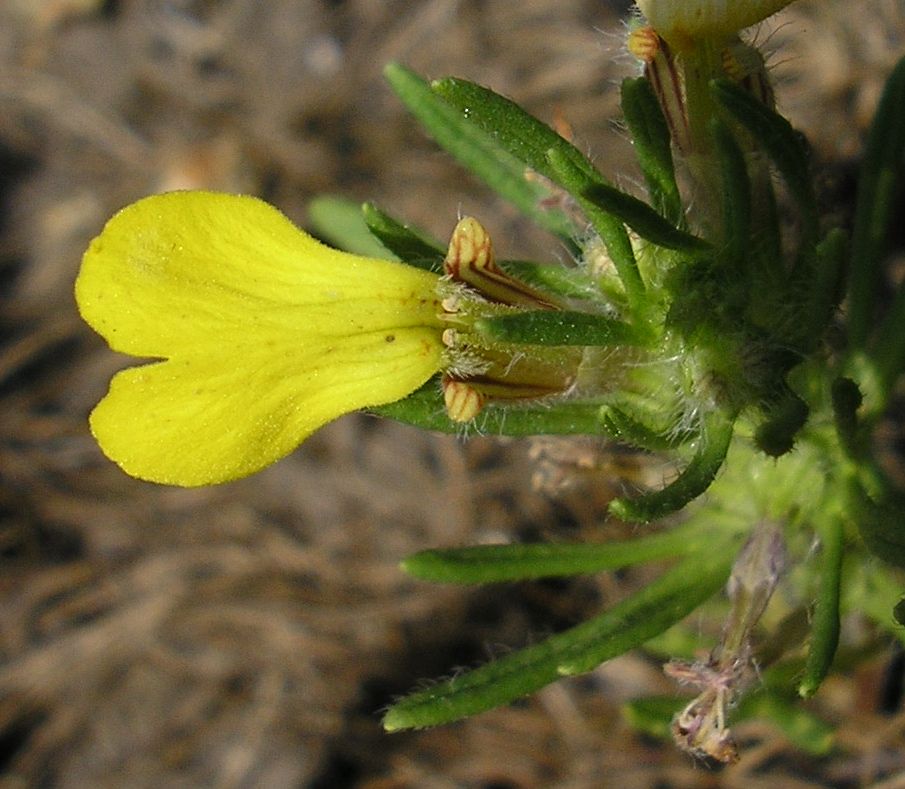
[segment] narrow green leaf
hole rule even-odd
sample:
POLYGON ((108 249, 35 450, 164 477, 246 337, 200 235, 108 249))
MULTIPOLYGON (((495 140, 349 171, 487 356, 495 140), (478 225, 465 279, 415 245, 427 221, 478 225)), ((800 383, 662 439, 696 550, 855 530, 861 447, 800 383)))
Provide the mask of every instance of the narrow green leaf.
POLYGON ((707 490, 723 464, 733 435, 733 420, 715 412, 707 418, 695 455, 677 478, 663 489, 634 499, 619 498, 611 503, 609 509, 614 516, 629 522, 648 522, 676 511, 680 509, 707 490))
POLYGON ((422 232, 401 223, 379 209, 372 203, 365 203, 360 209, 367 227, 383 246, 401 260, 410 265, 442 274, 445 252, 436 242, 431 240, 422 232))
POLYGON ((543 208, 543 203, 551 194, 550 190, 538 182, 525 178, 525 164, 506 150, 490 135, 469 119, 467 115, 432 91, 428 83, 415 73, 398 64, 388 64, 383 73, 393 89, 438 144, 449 152, 464 166, 481 178, 492 189, 515 206, 539 226, 557 235, 573 247, 574 225, 561 210, 543 208))
POLYGON ((735 548, 729 540, 713 544, 710 550, 686 560, 602 615, 539 643, 406 697, 392 706, 384 718, 384 728, 391 731, 443 724, 505 704, 539 689, 560 677, 589 671, 601 663, 640 645, 682 619, 715 593, 727 580, 735 548))
POLYGON ((869 133, 859 177, 852 242, 851 267, 848 296, 847 325, 851 343, 854 348, 863 347, 875 324, 876 301, 889 234, 897 203, 895 197, 902 187, 902 171, 905 160, 905 57, 896 66, 886 84, 869 133))
POLYGON ((751 249, 750 229, 751 219, 751 184, 744 155, 728 127, 717 118, 711 120, 711 135, 713 139, 721 174, 723 218, 723 248, 726 256, 740 273, 748 274, 747 265, 751 249))
POLYGON ((589 186, 581 195, 588 201, 603 211, 613 216, 633 229, 641 238, 662 247, 687 253, 701 253, 711 250, 710 244, 704 240, 678 228, 663 217, 646 203, 608 184, 597 183, 589 186))
POLYGON ((574 299, 588 300, 599 297, 599 292, 588 275, 582 268, 550 263, 539 263, 531 261, 511 260, 500 260, 496 263, 501 269, 513 277, 539 290, 574 299))
POLYGON ((488 338, 502 342, 556 346, 602 346, 642 344, 637 330, 625 323, 605 316, 573 311, 541 310, 537 311, 522 312, 475 320, 474 328, 488 338))
POLYGON ((668 127, 657 99, 647 79, 643 77, 625 79, 622 84, 621 93, 623 114, 633 142, 636 155, 647 185, 652 204, 660 214, 676 226, 680 226, 684 219, 682 203, 676 180, 671 148, 671 139, 668 127))
POLYGON ((757 220, 757 234, 751 238, 754 247, 754 251, 764 268, 773 274, 775 279, 781 279, 781 275, 787 271, 783 251, 783 241, 780 215, 780 211, 772 178, 768 174, 760 179, 757 192, 757 198, 760 202, 760 216, 757 220))
POLYGON ((316 235, 337 248, 364 256, 389 259, 398 259, 374 238, 370 232, 363 218, 360 204, 340 197, 328 196, 319 196, 308 202, 307 209, 308 217, 311 228, 316 235))
POLYGON ((755 96, 736 83, 729 80, 714 80, 711 84, 711 92, 715 100, 739 123, 750 133, 756 144, 762 147, 779 171, 801 210, 806 236, 812 236, 816 228, 816 203, 809 168, 809 153, 802 137, 787 120, 768 107, 755 96))
POLYGON ((846 232, 838 228, 827 233, 826 237, 815 247, 814 252, 809 258, 798 287, 802 294, 802 306, 800 310, 795 333, 789 340, 805 353, 811 353, 823 340, 826 331, 844 294, 845 263, 849 247, 849 240, 846 232))
POLYGON ((586 173, 597 173, 588 159, 574 146, 546 124, 528 113, 514 102, 484 87, 468 81, 451 77, 434 81, 431 86, 434 91, 495 139, 503 149, 545 177, 555 180, 547 158, 547 152, 552 149, 586 173))
POLYGON ((644 316, 647 310, 645 288, 628 234, 622 222, 616 217, 600 208, 584 196, 590 188, 605 184, 601 176, 588 172, 575 164, 572 158, 555 148, 551 148, 546 154, 555 180, 577 199, 592 226, 603 241, 625 290, 630 307, 636 316, 644 316))
POLYGON ((840 591, 844 543, 843 524, 841 518, 829 517, 822 523, 819 531, 822 551, 821 559, 820 586, 811 627, 811 640, 803 677, 798 688, 800 696, 807 698, 815 694, 827 675, 838 645, 840 629, 840 591))
POLYGON ((712 539, 711 534, 696 524, 692 529, 684 526, 629 540, 594 544, 553 544, 549 543, 525 544, 483 545, 452 549, 436 549, 419 552, 405 559, 402 564, 404 571, 419 579, 439 583, 475 584, 506 582, 551 577, 562 577, 611 570, 641 563, 685 555, 704 549, 712 539))
POLYGON ((604 406, 601 410, 601 419, 603 423, 605 432, 611 437, 619 441, 644 449, 652 451, 662 451, 674 449, 694 439, 698 434, 691 430, 679 428, 664 432, 659 431, 652 428, 631 416, 624 409, 614 406, 604 406))
POLYGON ((372 413, 422 428, 446 433, 461 434, 471 431, 481 434, 510 436, 515 437, 550 434, 567 435, 600 433, 599 404, 595 402, 572 401, 556 402, 545 401, 534 407, 527 403, 522 405, 488 405, 471 424, 467 425, 450 420, 446 413, 440 388, 436 380, 431 380, 417 391, 400 401, 368 409, 372 413))

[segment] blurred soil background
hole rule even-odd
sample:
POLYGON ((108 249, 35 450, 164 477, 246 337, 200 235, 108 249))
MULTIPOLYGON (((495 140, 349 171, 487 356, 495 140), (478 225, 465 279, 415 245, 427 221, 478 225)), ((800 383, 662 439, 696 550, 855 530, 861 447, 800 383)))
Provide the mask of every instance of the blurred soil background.
MULTIPOLYGON (((1 787, 247 787, 499 789, 622 787, 905 786, 905 716, 880 704, 880 687, 893 650, 826 688, 816 703, 839 726, 838 749, 827 759, 806 758, 766 724, 739 727, 743 760, 722 771, 704 769, 670 747, 633 734, 619 716, 619 704, 637 694, 674 692, 656 663, 636 654, 612 662, 586 677, 558 683, 522 703, 434 731, 386 736, 379 727, 379 708, 423 678, 443 675, 577 622, 618 598, 635 575, 480 589, 432 587, 405 579, 396 565, 419 548, 508 539, 602 539, 617 533, 601 516, 634 460, 601 453, 597 445, 459 440, 361 416, 340 419, 278 465, 248 480, 212 489, 176 490, 132 481, 102 457, 86 430, 86 415, 121 364, 78 319, 70 293, 82 251, 115 209, 153 191, 202 187, 259 194, 305 225, 307 201, 325 193, 370 200, 445 239, 461 211, 482 218, 504 256, 561 257, 565 252, 519 219, 428 141, 381 80, 382 64, 397 59, 432 77, 453 73, 493 86, 550 122, 565 122, 610 175, 629 185, 636 176, 618 119, 617 82, 636 68, 622 47, 626 3, 597 0, 269 0, 3 0, 0 9, 0 746, 1 787)), ((772 53, 780 104, 813 142, 828 201, 844 221, 851 207, 854 165, 883 80, 902 50, 905 13, 901 0, 799 3, 757 33, 772 53)))

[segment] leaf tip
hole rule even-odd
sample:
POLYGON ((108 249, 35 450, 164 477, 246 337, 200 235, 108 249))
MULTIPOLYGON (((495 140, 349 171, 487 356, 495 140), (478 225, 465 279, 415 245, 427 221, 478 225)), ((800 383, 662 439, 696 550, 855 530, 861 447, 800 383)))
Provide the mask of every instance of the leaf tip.
POLYGON ((399 714, 395 708, 391 708, 383 717, 382 724, 384 731, 388 733, 394 733, 411 727, 405 720, 405 716, 399 714))
POLYGON ((648 523, 652 518, 647 516, 632 500, 623 498, 617 498, 611 502, 608 508, 610 514, 620 520, 631 523, 648 523))
POLYGON ((819 689, 820 683, 809 680, 805 680, 798 686, 798 694, 801 699, 810 699, 817 691, 819 689))

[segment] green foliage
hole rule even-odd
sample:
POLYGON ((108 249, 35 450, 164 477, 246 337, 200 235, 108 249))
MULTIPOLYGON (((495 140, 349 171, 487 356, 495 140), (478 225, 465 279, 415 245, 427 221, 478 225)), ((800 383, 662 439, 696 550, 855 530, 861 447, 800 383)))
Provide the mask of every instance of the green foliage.
MULTIPOLYGON (((860 348, 866 344, 875 322, 874 310, 882 274, 882 267, 888 247, 889 228, 894 216, 897 195, 901 195, 902 174, 905 169, 905 58, 892 71, 881 99, 868 139, 858 184, 858 195, 852 239, 851 271, 848 293, 848 331, 853 347, 860 348)), ((901 337, 901 310, 893 310, 887 320, 897 326, 901 337)), ((891 325, 880 330, 879 336, 887 338, 895 334, 891 325)))
POLYGON ((402 564, 403 569, 413 577, 438 583, 484 584, 554 577, 562 577, 618 569, 632 565, 691 554, 702 550, 715 535, 698 523, 624 541, 611 541, 604 543, 556 544, 546 543, 469 546, 464 548, 422 551, 408 558, 402 564))
POLYGON ((601 315, 575 311, 533 311, 482 319, 475 323, 475 329, 495 340, 520 344, 536 344, 558 346, 568 345, 589 346, 634 345, 643 344, 643 339, 633 327, 614 319, 601 315))
POLYGON ((319 196, 308 203, 308 218, 313 231, 323 239, 335 246, 350 252, 367 256, 392 259, 393 255, 375 236, 363 217, 360 204, 339 197, 329 196, 319 196))
POLYGON ((535 171, 553 181, 557 180, 555 170, 551 168, 549 161, 550 151, 568 161, 577 169, 589 175, 600 177, 593 165, 578 149, 546 124, 526 112, 516 103, 472 82, 456 78, 445 78, 431 83, 433 91, 461 114, 462 120, 479 128, 493 138, 502 149, 535 171))
POLYGON ((799 686, 799 692, 802 697, 812 696, 819 688, 828 672, 838 645, 840 629, 840 590, 844 543, 843 536, 843 524, 839 518, 829 517, 821 526, 820 533, 822 548, 819 594, 815 608, 812 629, 812 638, 803 677, 799 686))
POLYGON ((616 216, 601 208, 586 196, 595 189, 609 186, 603 176, 576 159, 569 150, 555 145, 546 151, 545 157, 551 177, 578 202, 595 232, 604 243, 626 295, 630 312, 637 319, 645 316, 647 303, 646 288, 639 271, 636 256, 624 224, 616 216))
POLYGON ((664 248, 692 254, 706 252, 711 249, 710 245, 704 240, 682 230, 664 218, 648 204, 604 183, 591 183, 582 193, 583 198, 606 214, 617 219, 636 232, 641 238, 664 248))
POLYGON ((546 199, 552 195, 551 189, 537 182, 524 179, 525 162, 506 149, 500 142, 435 92, 429 84, 413 72, 397 64, 389 64, 385 70, 385 76, 400 98, 436 141, 453 155, 465 166, 486 182, 489 187, 516 206, 540 226, 554 232, 567 242, 572 243, 574 228, 568 217, 559 210, 542 208, 546 199))
POLYGON ((739 124, 749 133, 754 146, 764 150, 776 166, 798 204, 807 225, 805 234, 810 235, 816 220, 816 203, 809 165, 809 151, 803 137, 792 127, 790 123, 737 83, 724 79, 711 82, 711 91, 718 104, 739 124))
MULTIPOLYGON (((552 403, 542 410, 525 406, 488 406, 476 419, 471 427, 476 433, 517 437, 537 435, 593 435, 601 432, 601 416, 599 403, 579 400, 552 403)), ((461 434, 468 431, 462 424, 452 421, 446 413, 439 384, 433 379, 406 399, 370 409, 374 414, 390 418, 425 429, 446 433, 461 434)))
POLYGON ((642 644, 684 617, 721 587, 727 578, 732 559, 732 541, 715 542, 720 549, 684 561, 638 592, 598 617, 532 646, 493 661, 482 667, 440 682, 425 690, 416 692, 393 705, 384 717, 384 726, 388 731, 437 725, 459 719, 509 702, 534 691, 559 678, 589 671, 604 661, 642 644))
MULTIPOLYGON (((701 677, 718 672, 737 708, 735 718, 767 717, 803 750, 822 755, 831 747, 830 727, 793 704, 795 696, 813 696, 829 672, 839 643, 843 613, 859 612, 902 640, 891 610, 901 595, 901 579, 889 565, 905 567, 904 503, 873 457, 872 435, 905 365, 905 287, 900 287, 889 309, 877 316, 882 265, 905 155, 905 60, 894 70, 880 105, 863 162, 854 232, 825 226, 819 213, 806 141, 760 97, 718 71, 701 81, 715 62, 706 53, 671 65, 697 69, 685 109, 692 132, 673 147, 656 85, 642 77, 622 83, 622 107, 648 193, 643 199, 619 190, 573 144, 509 99, 461 78, 427 82, 400 65, 387 66, 386 76, 402 100, 435 140, 502 197, 569 246, 578 264, 566 266, 530 261, 500 261, 504 275, 550 297, 535 308, 487 310, 467 324, 475 341, 490 352, 501 347, 583 355, 573 388, 561 396, 490 401, 471 426, 481 433, 505 435, 596 435, 660 454, 682 470, 665 486, 612 501, 609 515, 645 524, 669 516, 680 523, 621 542, 479 546, 419 552, 402 563, 405 571, 422 580, 443 583, 496 583, 596 572, 661 560, 676 562, 654 581, 589 622, 403 698, 390 709, 384 721, 387 730, 433 726, 509 702, 563 676, 580 673, 660 635, 713 597, 733 571, 732 613, 701 677), (763 606, 741 598, 744 582, 764 594, 742 543, 763 522, 781 529, 784 554, 772 557, 775 579, 794 588, 788 599, 809 599, 786 617, 797 626, 779 630, 764 653, 766 664, 788 651, 794 658, 769 670, 764 688, 743 698, 741 674, 763 606), (838 305, 848 293, 847 344, 838 343, 838 305), (690 141, 703 146, 690 165, 677 155, 690 141), (795 653, 804 639, 807 657, 795 653), (775 172, 785 188, 775 191, 775 172)), ((351 222, 345 206, 324 204, 315 212, 326 236, 346 225, 357 239, 363 223, 387 251, 414 265, 440 271, 444 248, 369 204, 362 223, 351 222)), ((372 411, 425 428, 453 433, 468 429, 447 417, 440 388, 434 380, 408 398, 372 411)), ((651 698, 630 704, 625 712, 636 727, 666 737, 680 703, 651 698)), ((716 703, 705 688, 691 716, 716 703)))
POLYGON ((641 77, 634 79, 626 79, 622 84, 624 118, 633 141, 636 154, 645 179, 652 206, 668 221, 679 227, 684 224, 685 217, 675 173, 668 127, 655 95, 646 78, 641 77))
POLYGON ((663 489, 637 498, 620 498, 611 503, 610 512, 621 520, 646 523, 675 512, 706 491, 723 465, 733 434, 733 422, 722 414, 714 413, 708 418, 704 429, 697 440, 698 445, 695 454, 677 478, 663 489))
POLYGON ((361 208, 361 214, 368 229, 381 245, 398 259, 403 260, 410 265, 438 273, 442 273, 445 251, 422 232, 402 223, 383 212, 372 203, 365 203, 361 208))

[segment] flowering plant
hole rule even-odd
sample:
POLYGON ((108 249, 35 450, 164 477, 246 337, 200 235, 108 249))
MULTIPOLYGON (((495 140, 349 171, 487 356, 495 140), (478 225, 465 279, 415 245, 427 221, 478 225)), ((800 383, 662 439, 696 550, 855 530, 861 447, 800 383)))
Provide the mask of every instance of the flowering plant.
MULTIPOLYGON (((561 677, 585 672, 632 647, 663 648, 661 635, 726 586, 729 608, 721 638, 705 658, 669 660, 665 671, 701 694, 669 715, 675 741, 696 755, 727 762, 736 756, 729 718, 767 713, 806 749, 828 748, 827 727, 788 702, 790 686, 806 697, 817 691, 838 649, 841 613, 858 610, 900 638, 892 614, 905 561, 901 498, 873 458, 870 431, 885 411, 905 360, 905 289, 878 320, 879 279, 905 137, 905 61, 890 78, 866 151, 853 231, 827 226, 819 211, 805 142, 776 110, 763 58, 738 32, 787 4, 782 0, 742 2, 647 0, 628 40, 644 74, 622 83, 622 108, 645 180, 646 200, 619 190, 569 141, 511 101, 471 82, 449 78, 430 83, 398 64, 385 70, 392 88, 438 142, 574 253, 575 266, 499 260, 487 230, 473 217, 458 221, 445 248, 368 204, 361 219, 385 250, 385 260, 328 249, 258 199, 199 191, 150 196, 116 214, 86 252, 75 292, 82 315, 116 350, 151 361, 118 373, 89 422, 102 450, 132 476, 165 484, 206 485, 244 477, 285 456, 317 428, 346 412, 363 409, 431 429, 453 431, 474 422, 486 433, 596 435, 669 457, 680 471, 666 486, 613 500, 610 516, 643 524, 673 518, 629 541, 588 544, 509 544, 423 552, 405 560, 407 573, 435 582, 489 583, 602 571, 663 559, 673 562, 655 581, 596 618, 511 655, 406 697, 391 707, 383 722, 391 730, 439 724, 503 704, 561 677), (752 637, 770 604, 783 621, 810 620, 806 640, 780 627, 767 654, 752 637), (838 327, 841 300, 847 303, 844 332, 838 327), (756 664, 763 682, 750 692, 756 664)), ((627 710, 638 725, 654 728, 661 707, 641 701, 627 710)))

